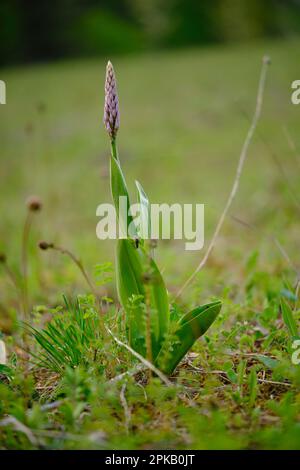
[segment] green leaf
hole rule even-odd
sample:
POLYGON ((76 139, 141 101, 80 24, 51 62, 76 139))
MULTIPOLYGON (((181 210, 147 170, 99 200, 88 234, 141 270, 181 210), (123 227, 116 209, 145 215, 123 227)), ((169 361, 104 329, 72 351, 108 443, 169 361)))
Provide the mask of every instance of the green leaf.
POLYGON ((162 277, 158 268, 153 260, 145 252, 142 248, 136 248, 132 240, 124 239, 119 239, 117 245, 117 258, 116 262, 117 266, 116 272, 118 293, 120 301, 126 313, 127 332, 130 345, 137 351, 144 356, 146 356, 146 316, 150 316, 152 351, 152 358, 156 357, 160 349, 168 329, 169 321, 169 307, 167 291, 162 277), (132 304, 129 299, 139 298, 141 302, 132 304))
POLYGON ((253 367, 252 367, 248 377, 249 396, 248 398, 249 402, 249 406, 252 407, 255 405, 255 401, 257 396, 257 386, 258 382, 257 379, 257 375, 255 366, 253 367))
POLYGON ((289 305, 284 299, 281 299, 281 304, 280 302, 281 307, 282 315, 284 322, 287 327, 288 330, 291 337, 297 337, 298 335, 298 330, 296 322, 294 318, 293 313, 290 306, 289 305))
POLYGON ((118 161, 111 155, 110 165, 111 163, 111 187, 112 195, 115 206, 117 217, 122 228, 122 232, 127 235, 128 228, 130 224, 133 230, 129 235, 133 237, 135 233, 132 216, 130 214, 130 203, 128 191, 125 179, 122 170, 118 161), (124 206, 124 211, 120 210, 120 197, 126 198, 124 206))
POLYGON ((238 379, 238 377, 236 373, 235 373, 233 369, 228 369, 226 372, 228 379, 233 383, 237 383, 238 379))
POLYGON ((297 300, 297 297, 294 292, 290 291, 292 290, 286 289, 285 288, 281 290, 280 293, 281 296, 287 298, 285 299, 292 300, 294 302, 298 301, 297 300))
POLYGON ((97 285, 100 286, 104 285, 112 281, 113 277, 112 278, 113 266, 111 262, 105 262, 107 263, 97 264, 94 269, 94 273, 96 280, 97 285))
POLYGON ((140 183, 137 181, 135 181, 138 192, 138 201, 140 205, 140 219, 141 221, 139 229, 139 235, 141 239, 148 239, 150 238, 151 230, 151 216, 150 203, 148 198, 143 188, 140 183))
POLYGON ((155 363, 164 373, 169 374, 173 371, 181 360, 192 346, 197 339, 205 333, 214 321, 219 313, 222 305, 220 301, 214 301, 214 302, 197 307, 183 317, 176 325, 173 333, 164 343, 155 363))
POLYGON ((5 376, 10 379, 12 378, 14 373, 13 369, 4 364, 0 364, 0 374, 4 375, 5 376))
POLYGON ((280 364, 280 361, 277 360, 270 357, 258 354, 257 357, 258 360, 269 369, 273 370, 275 368, 280 364))

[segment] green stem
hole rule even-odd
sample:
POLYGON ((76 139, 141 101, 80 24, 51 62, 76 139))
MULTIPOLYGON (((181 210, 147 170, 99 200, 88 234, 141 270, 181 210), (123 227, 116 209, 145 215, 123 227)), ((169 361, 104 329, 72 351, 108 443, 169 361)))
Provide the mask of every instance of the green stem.
MULTIPOLYGON (((151 322, 150 311, 151 307, 150 296, 149 286, 145 284, 145 297, 146 317, 146 354, 147 360, 151 363, 153 363, 152 351, 151 330, 151 322)), ((151 370, 149 370, 149 375, 151 378, 151 370)))
POLYGON ((116 142, 116 138, 113 138, 111 141, 111 149, 112 155, 117 161, 119 160, 117 146, 116 142))

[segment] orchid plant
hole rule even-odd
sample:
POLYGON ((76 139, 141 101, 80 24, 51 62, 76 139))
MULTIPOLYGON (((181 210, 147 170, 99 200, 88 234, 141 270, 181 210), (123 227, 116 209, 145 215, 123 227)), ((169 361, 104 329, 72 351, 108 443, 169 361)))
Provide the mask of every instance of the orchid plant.
MULTIPOLYGON (((126 182, 121 166, 117 148, 117 135, 120 125, 120 113, 115 74, 112 64, 108 62, 106 71, 104 115, 104 124, 110 138, 111 145, 110 172, 111 191, 117 214, 119 214, 119 197, 126 197, 127 211, 126 218, 118 222, 129 235, 129 238, 121 238, 117 239, 116 262, 116 272, 118 296, 126 315, 126 332, 129 344, 133 349, 151 362, 164 373, 171 374, 181 360, 193 345, 196 340, 206 332, 216 318, 221 308, 221 304, 219 300, 197 307, 184 315, 180 315, 177 309, 170 309, 168 293, 163 278, 157 265, 153 259, 151 245, 144 237, 140 226, 136 226, 130 212, 130 200, 126 182)), ((150 202, 141 184, 136 180, 137 193, 140 206, 140 218, 146 220, 150 228, 150 202)))

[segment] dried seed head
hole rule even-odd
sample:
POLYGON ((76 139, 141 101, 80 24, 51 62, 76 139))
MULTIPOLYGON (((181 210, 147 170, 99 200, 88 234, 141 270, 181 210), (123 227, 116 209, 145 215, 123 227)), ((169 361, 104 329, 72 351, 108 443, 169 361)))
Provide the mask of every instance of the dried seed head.
POLYGON ((43 250, 46 250, 50 248, 53 248, 54 244, 53 246, 53 243, 48 243, 44 241, 40 241, 42 242, 39 242, 39 248, 43 250))
POLYGON ((105 95, 104 114, 103 121, 106 129, 112 140, 116 137, 117 132, 119 128, 120 121, 119 106, 117 91, 115 73, 112 65, 110 60, 107 65, 106 71, 105 90, 105 95))
POLYGON ((4 253, 0 253, 0 263, 5 264, 6 262, 6 255, 4 253))
POLYGON ((33 212, 39 211, 42 207, 42 204, 40 199, 36 196, 30 196, 27 201, 26 203, 28 210, 32 211, 33 212))

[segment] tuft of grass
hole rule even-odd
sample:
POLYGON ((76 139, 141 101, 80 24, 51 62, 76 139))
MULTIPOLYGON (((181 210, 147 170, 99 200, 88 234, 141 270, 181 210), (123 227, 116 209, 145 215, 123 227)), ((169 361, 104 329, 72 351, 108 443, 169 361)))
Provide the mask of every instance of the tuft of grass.
POLYGON ((99 315, 94 305, 93 298, 89 298, 88 304, 84 305, 82 297, 73 301, 68 299, 64 296, 65 307, 63 311, 56 314, 42 331, 28 324, 25 325, 26 330, 35 338, 40 347, 40 351, 37 353, 30 352, 35 359, 35 365, 60 373, 68 366, 73 368, 83 364, 87 364, 89 355, 98 347, 101 342, 100 324, 99 315))

